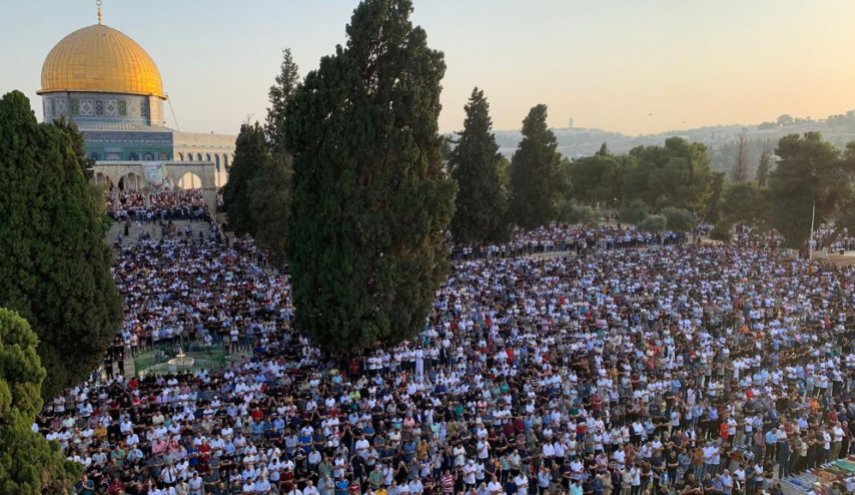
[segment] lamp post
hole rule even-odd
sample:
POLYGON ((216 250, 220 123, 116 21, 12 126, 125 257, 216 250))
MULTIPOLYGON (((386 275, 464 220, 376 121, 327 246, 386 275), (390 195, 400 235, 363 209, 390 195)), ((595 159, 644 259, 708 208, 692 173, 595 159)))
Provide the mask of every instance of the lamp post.
POLYGON ((815 242, 813 238, 814 231, 815 213, 815 201, 813 202, 812 211, 811 226, 810 231, 810 235, 808 243, 809 250, 808 255, 809 262, 812 258, 813 247, 815 242))

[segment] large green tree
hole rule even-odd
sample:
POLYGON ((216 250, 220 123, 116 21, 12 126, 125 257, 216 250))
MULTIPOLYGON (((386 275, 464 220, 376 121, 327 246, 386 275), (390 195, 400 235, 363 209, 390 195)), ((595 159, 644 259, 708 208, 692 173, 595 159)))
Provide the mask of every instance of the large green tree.
POLYGON ((73 483, 82 473, 81 466, 65 459, 56 442, 48 442, 42 435, 31 430, 31 426, 42 406, 41 386, 46 374, 36 350, 37 338, 27 322, 16 313, 0 307, 0 493, 28 495, 68 493, 73 483))
POLYGON ((250 205, 249 212, 256 227, 253 236, 259 245, 267 252, 269 260, 274 267, 281 269, 285 267, 287 255, 287 244, 288 222, 290 211, 291 189, 291 173, 290 156, 279 154, 263 163, 255 177, 248 184, 250 205))
POLYGON ((246 234, 253 235, 256 231, 256 223, 251 211, 251 195, 250 184, 271 158, 269 149, 266 141, 264 129, 257 123, 242 125, 236 141, 235 155, 229 174, 229 179, 223 189, 224 208, 228 216, 229 227, 239 236, 246 234))
POLYGON ((110 253, 103 236, 104 228, 97 203, 103 199, 94 197, 80 166, 81 157, 77 154, 68 127, 38 123, 27 99, 21 92, 13 91, 0 98, 0 189, 0 279, 0 305, 16 310, 32 324, 40 339, 38 351, 48 372, 44 388, 45 396, 53 396, 63 388, 78 382, 99 365, 103 354, 116 334, 122 315, 121 301, 110 272, 110 253))
POLYGON ((286 47, 283 51, 283 58, 280 68, 280 72, 275 78, 275 84, 270 87, 268 94, 268 98, 271 105, 266 116, 265 129, 271 149, 272 155, 286 155, 285 142, 287 106, 293 97, 294 92, 299 84, 299 68, 294 60, 290 49, 286 47))
POLYGON ((436 290, 448 271, 448 246, 444 235, 452 217, 455 185, 444 173, 437 130, 441 86, 445 66, 442 53, 428 48, 426 32, 410 22, 412 7, 410 0, 365 0, 356 8, 347 30, 347 44, 321 60, 319 69, 311 72, 295 95, 287 116, 287 148, 294 156, 293 199, 288 242, 297 327, 311 336, 324 350, 338 354, 369 348, 377 343, 392 344, 416 335, 422 329, 436 290))
POLYGON ((502 159, 492 129, 492 121, 489 115, 489 105, 482 90, 475 87, 465 108, 466 116, 464 123, 464 128, 450 157, 449 166, 452 176, 458 184, 455 212, 451 225, 451 229, 456 242, 467 244, 503 241, 507 239, 509 232, 507 224, 507 200, 499 175, 499 165, 502 159))
POLYGON ((795 134, 786 136, 780 139, 775 153, 779 158, 777 166, 769 175, 768 181, 769 187, 768 194, 771 223, 783 236, 787 247, 798 249, 804 247, 809 236, 814 204, 816 208, 816 225, 825 220, 833 220, 841 206, 851 199, 850 182, 846 164, 841 158, 841 152, 830 143, 823 140, 818 132, 810 132, 800 136, 795 134))
POLYGON ((636 164, 624 173, 624 190, 627 200, 639 198, 649 205, 656 211, 668 206, 684 209, 703 215, 708 211, 709 203, 715 193, 716 177, 709 167, 709 158, 706 147, 701 143, 691 143, 680 137, 673 137, 666 139, 664 146, 650 146, 633 148, 630 153, 636 160, 636 164))
POLYGON ((725 187, 720 206, 721 220, 729 224, 744 223, 758 225, 765 223, 768 217, 765 191, 758 186, 756 182, 743 181, 729 184, 725 187))
POLYGON ((619 205, 623 198, 623 174, 627 167, 626 163, 630 162, 631 158, 624 156, 614 156, 600 151, 596 155, 562 163, 562 168, 564 168, 569 176, 570 187, 569 194, 572 198, 582 203, 595 204, 619 205))
POLYGON ((532 108, 523 122, 522 133, 522 140, 512 158, 510 168, 510 201, 509 210, 512 221, 517 225, 528 230, 547 224, 555 219, 557 212, 556 195, 560 188, 559 171, 560 155, 557 151, 557 141, 554 134, 546 125, 547 109, 546 105, 541 104, 532 108))
POLYGON ((258 166, 253 168, 253 176, 247 179, 245 196, 248 200, 249 206, 247 211, 250 221, 250 225, 240 230, 248 231, 268 254, 270 262, 278 268, 284 268, 286 260, 287 237, 291 195, 292 158, 286 147, 287 109, 300 83, 298 68, 292 57, 290 49, 285 49, 279 73, 269 91, 268 95, 271 106, 268 110, 265 126, 265 130, 270 151, 270 157, 263 156, 259 148, 253 147, 257 153, 258 166))

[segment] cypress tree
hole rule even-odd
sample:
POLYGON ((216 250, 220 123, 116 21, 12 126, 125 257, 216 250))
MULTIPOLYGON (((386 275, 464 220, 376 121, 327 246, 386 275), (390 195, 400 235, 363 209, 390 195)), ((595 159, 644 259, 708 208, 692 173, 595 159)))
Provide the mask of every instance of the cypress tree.
POLYGON ((268 110, 265 126, 265 130, 271 158, 263 160, 247 184, 247 193, 249 201, 249 213, 253 226, 253 237, 268 254, 270 262, 278 268, 284 268, 286 259, 288 221, 290 212, 292 159, 286 148, 285 138, 288 105, 300 83, 297 64, 293 61, 290 49, 284 49, 280 71, 268 93, 271 106, 268 110))
POLYGON ((251 197, 250 184, 253 179, 271 158, 265 137, 264 129, 257 122, 253 125, 247 124, 242 125, 237 139, 234 159, 230 170, 229 179, 223 190, 224 207, 228 217, 229 226, 238 236, 246 234, 254 235, 256 231, 256 225, 251 210, 251 197))
POLYGON ((512 221, 517 225, 528 230, 547 224, 556 218, 557 211, 555 196, 560 185, 559 174, 560 155, 557 151, 557 142, 555 136, 548 128, 546 123, 547 113, 546 105, 541 104, 532 108, 523 122, 522 134, 523 138, 512 158, 510 174, 511 194, 509 209, 512 221))
POLYGON ((51 124, 38 124, 26 97, 17 90, 0 98, 0 192, 0 272, 0 305, 16 310, 29 321, 40 340, 38 351, 48 372, 43 389, 47 398, 80 381, 96 368, 116 333, 121 320, 121 301, 110 272, 110 252, 103 238, 104 226, 96 202, 104 199, 94 197, 80 166, 81 157, 76 154, 70 128, 51 124))
POLYGON ((465 108, 466 116, 464 127, 456 146, 451 153, 449 163, 451 174, 458 184, 455 213, 450 227, 456 242, 466 244, 503 241, 509 236, 506 222, 507 202, 500 178, 498 169, 501 159, 492 129, 492 123, 489 113, 489 105, 482 91, 475 87, 465 108))
POLYGON ((270 263, 277 268, 284 268, 286 260, 287 238, 287 231, 290 209, 291 191, 290 187, 291 173, 290 158, 286 155, 279 155, 265 161, 254 178, 249 183, 250 199, 250 214, 256 227, 253 237, 262 248, 267 252, 270 263))
POLYGON ((268 98, 271 105, 268 109, 265 125, 265 130, 273 156, 286 154, 285 145, 285 133, 286 127, 285 123, 287 106, 299 84, 299 69, 292 56, 291 50, 287 48, 283 50, 283 60, 280 66, 280 72, 275 79, 275 84, 270 87, 268 94, 268 98))
POLYGON ((67 493, 73 483, 82 473, 82 465, 66 460, 56 442, 49 442, 40 434, 32 431, 31 427, 42 406, 41 386, 45 376, 45 370, 36 351, 37 337, 26 321, 16 313, 0 307, 0 493, 31 495, 67 493))
POLYGON ((437 131, 441 79, 445 70, 442 53, 428 48, 425 31, 409 22, 412 9, 410 0, 365 0, 356 8, 347 31, 347 44, 321 60, 320 68, 310 73, 289 107, 287 149, 294 155, 293 197, 288 242, 297 327, 328 352, 339 354, 365 349, 376 344, 392 344, 415 335, 423 327, 435 293, 448 269, 448 249, 445 234, 453 213, 454 183, 444 174, 437 131))

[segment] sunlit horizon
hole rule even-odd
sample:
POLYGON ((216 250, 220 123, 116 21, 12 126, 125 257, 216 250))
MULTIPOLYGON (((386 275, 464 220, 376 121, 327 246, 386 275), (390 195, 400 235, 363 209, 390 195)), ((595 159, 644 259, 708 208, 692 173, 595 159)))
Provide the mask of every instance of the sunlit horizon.
MULTIPOLYGON (((848 20, 855 18, 855 3, 840 1, 813 3, 792 0, 700 3, 665 0, 646 2, 587 2, 544 0, 538 2, 415 0, 413 22, 427 30, 430 47, 444 52, 447 65, 439 124, 441 133, 462 129, 464 105, 474 85, 485 90, 496 130, 516 130, 530 107, 543 102, 549 106, 549 126, 596 128, 636 135, 713 125, 750 124, 773 120, 782 114, 820 119, 855 108, 855 65, 849 61, 855 37, 848 20)), ((303 75, 316 68, 320 58, 345 41, 345 27, 358 0, 229 2, 222 0, 123 2, 104 0, 104 23, 127 34, 147 50, 159 67, 172 108, 166 107, 167 124, 188 131, 234 134, 246 119, 263 121, 267 106, 267 90, 277 72, 283 48, 290 47, 303 75)), ((42 62, 52 46, 69 33, 96 22, 94 0, 73 0, 9 4, 0 25, 0 66, 4 67, 0 94, 19 88, 29 97, 38 118, 42 115, 38 91, 42 62)))

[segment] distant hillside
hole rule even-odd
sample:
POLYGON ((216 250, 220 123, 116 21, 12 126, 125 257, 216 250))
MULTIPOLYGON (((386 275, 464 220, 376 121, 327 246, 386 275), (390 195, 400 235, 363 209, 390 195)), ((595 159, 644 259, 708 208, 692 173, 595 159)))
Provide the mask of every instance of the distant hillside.
MULTIPOLYGON (((748 142, 751 177, 764 147, 768 146, 773 150, 783 135, 816 131, 821 132, 824 138, 842 149, 847 142, 855 141, 855 110, 843 115, 837 115, 821 120, 801 119, 783 115, 774 122, 766 122, 756 125, 723 125, 671 131, 651 135, 631 136, 599 129, 577 128, 564 128, 552 129, 558 140, 558 150, 564 157, 575 158, 593 155, 605 141, 611 153, 625 153, 637 146, 662 144, 667 137, 677 136, 696 142, 702 142, 708 146, 713 169, 729 172, 735 160, 737 143, 740 135, 744 134, 748 142)), ((510 158, 521 139, 519 131, 494 131, 502 154, 510 158)))

